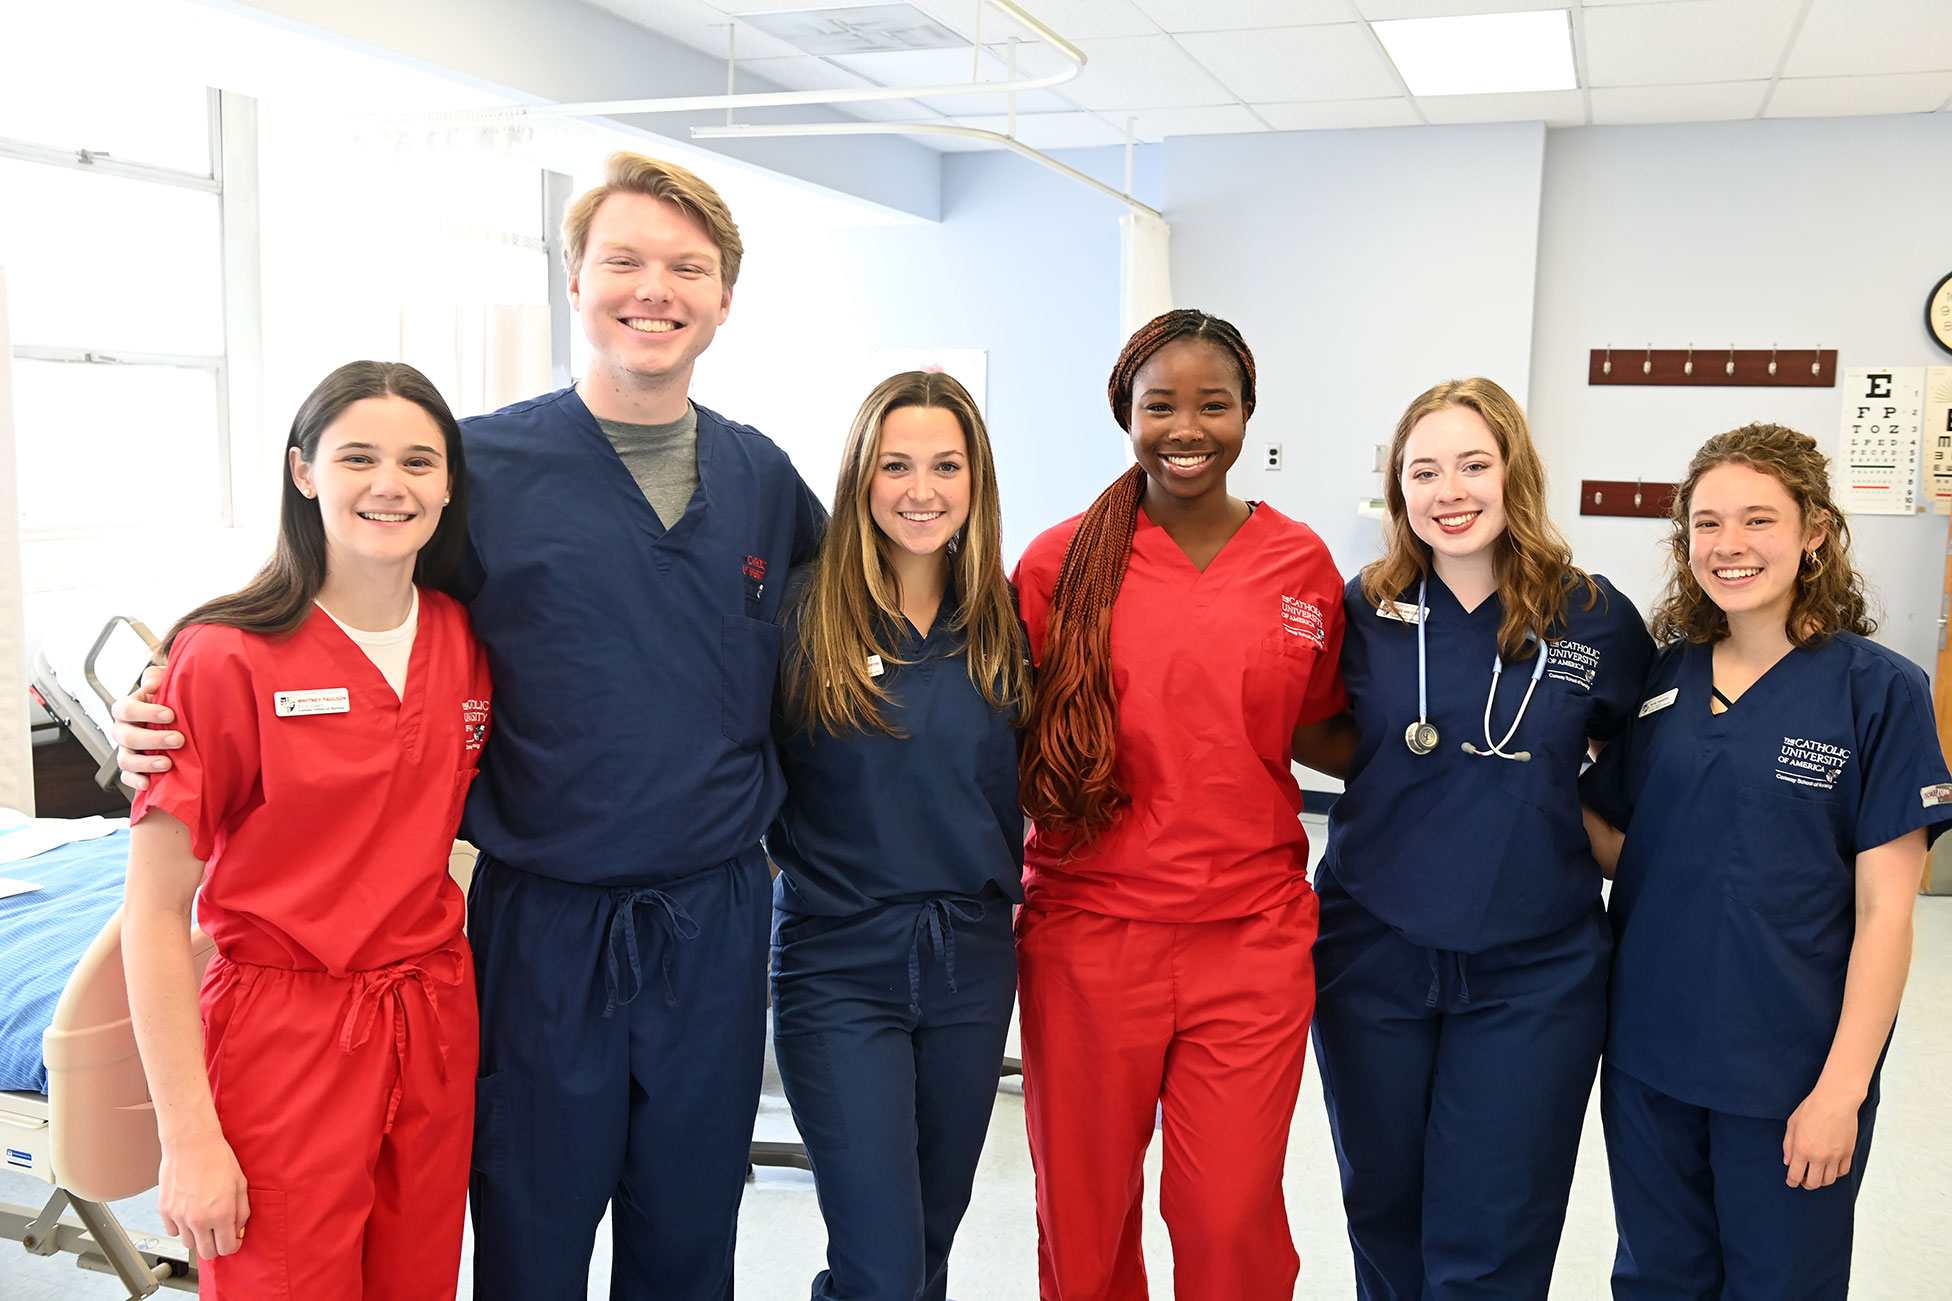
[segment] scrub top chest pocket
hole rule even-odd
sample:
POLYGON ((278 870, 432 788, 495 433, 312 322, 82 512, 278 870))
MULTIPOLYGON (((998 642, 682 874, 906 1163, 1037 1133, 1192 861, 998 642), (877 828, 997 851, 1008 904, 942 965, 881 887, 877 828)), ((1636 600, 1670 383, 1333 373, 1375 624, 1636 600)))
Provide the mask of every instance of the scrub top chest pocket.
POLYGON ((757 747, 770 737, 773 697, 782 647, 782 627, 764 620, 728 615, 723 618, 721 653, 722 691, 722 726, 725 736, 741 747, 757 747))

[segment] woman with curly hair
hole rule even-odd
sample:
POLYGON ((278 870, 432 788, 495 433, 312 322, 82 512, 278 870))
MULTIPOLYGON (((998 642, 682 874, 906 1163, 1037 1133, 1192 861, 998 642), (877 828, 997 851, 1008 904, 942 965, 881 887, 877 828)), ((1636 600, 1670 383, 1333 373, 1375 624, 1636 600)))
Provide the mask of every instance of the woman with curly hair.
POLYGON ((1580 570, 1546 512, 1544 472, 1520 406, 1494 381, 1474 377, 1436 385, 1408 404, 1390 442, 1384 554, 1346 587, 1343 672, 1361 738, 1330 820, 1328 848, 1315 884, 1321 901, 1315 1041, 1341 1174, 1359 1294, 1363 1298, 1545 1297, 1550 1283, 1584 1118, 1603 1044, 1611 938, 1600 902, 1602 879, 1582 826, 1577 781, 1590 741, 1613 737, 1635 707, 1653 648, 1634 605, 1603 579, 1580 570))
POLYGON ((1322 542, 1309 528, 1226 489, 1255 404, 1254 357, 1233 325, 1184 309, 1157 317, 1128 341, 1107 385, 1114 417, 1129 434, 1135 462, 1085 513, 1040 535, 1023 554, 1016 577, 1040 682, 1022 765, 1024 806, 1036 824, 1027 844, 1027 899, 1018 922, 1026 1112, 1037 1182, 1040 1282, 1045 1301, 1142 1301, 1147 1292, 1141 1249, 1142 1163, 1159 1115, 1164 1140, 1161 1209, 1172 1237, 1177 1295, 1288 1301, 1298 1272, 1280 1182, 1313 1005, 1311 950, 1317 916, 1291 759, 1332 745, 1345 702, 1336 666, 1341 640, 1340 579, 1322 542))
POLYGON ((1669 588, 1653 619, 1661 650, 1628 733, 1603 754, 1583 786, 1596 853, 1618 869, 1610 907, 1617 948, 1602 1101, 1619 1240, 1612 1282, 1616 1298, 1845 1296, 1848 1288, 1854 1208, 1878 1098, 1878 1073, 1910 963, 1913 904, 1930 842, 1952 818, 1952 783, 1936 737, 1927 678, 1917 666, 1867 639, 1874 627, 1850 553, 1848 525, 1830 495, 1826 459, 1807 435, 1759 423, 1711 438, 1696 455, 1674 501, 1669 588))

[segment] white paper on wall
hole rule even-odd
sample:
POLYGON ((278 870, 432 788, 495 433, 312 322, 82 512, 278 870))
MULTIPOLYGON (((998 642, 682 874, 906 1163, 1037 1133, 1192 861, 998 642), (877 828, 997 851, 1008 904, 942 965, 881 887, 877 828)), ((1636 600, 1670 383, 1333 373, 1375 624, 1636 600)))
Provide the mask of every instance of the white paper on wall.
POLYGON ((1906 515, 1915 513, 1919 505, 1925 374, 1923 367, 1903 368, 1850 368, 1843 374, 1840 449, 1832 470, 1833 489, 1841 506, 1849 513, 1906 515))
POLYGON ((1952 514, 1952 366, 1929 368, 1925 374, 1924 442, 1926 460, 1927 488, 1933 508, 1938 514, 1952 514))

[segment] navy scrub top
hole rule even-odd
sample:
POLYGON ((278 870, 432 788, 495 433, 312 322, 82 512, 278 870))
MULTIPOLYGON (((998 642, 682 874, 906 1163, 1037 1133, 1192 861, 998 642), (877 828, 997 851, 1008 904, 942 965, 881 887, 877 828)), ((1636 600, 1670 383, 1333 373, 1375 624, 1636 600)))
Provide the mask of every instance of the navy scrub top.
POLYGON ((778 745, 789 793, 767 838, 768 853, 780 870, 775 886, 775 906, 787 915, 848 916, 886 904, 939 896, 979 897, 988 892, 1021 904, 1024 825, 1019 805, 1018 740, 1013 713, 992 708, 970 678, 963 634, 953 623, 951 603, 947 599, 924 637, 904 618, 894 631, 895 653, 911 664, 885 663, 879 681, 891 697, 882 714, 902 735, 857 730, 835 735, 777 721, 778 745))
POLYGON ((769 727, 782 637, 778 619, 788 569, 815 556, 826 513, 779 448, 759 433, 698 407, 698 487, 680 519, 667 530, 576 392, 567 389, 465 421, 471 553, 456 587, 488 652, 495 687, 490 742, 466 806, 463 833, 492 857, 527 871, 588 885, 655 885, 687 876, 757 847, 784 789, 769 727))
MULTIPOLYGON (((1416 756, 1405 744, 1405 729, 1418 718, 1418 631, 1413 621, 1382 614, 1364 598, 1359 574, 1345 588, 1346 631, 1340 666, 1361 735, 1343 793, 1332 808, 1323 869, 1360 904, 1416 945, 1470 953, 1552 934, 1577 922, 1600 898, 1602 879, 1581 820, 1578 778, 1590 738, 1610 739, 1629 718, 1654 649, 1634 604, 1597 575, 1600 598, 1588 611, 1577 588, 1570 596, 1564 626, 1549 632, 1547 668, 1505 752, 1529 751, 1529 762, 1466 754, 1461 743, 1488 748, 1483 717, 1504 606, 1496 593, 1468 613, 1433 571, 1428 580, 1427 670, 1429 718, 1441 737, 1433 753, 1416 756)), ((1490 741, 1499 741, 1516 718, 1537 661, 1530 655, 1506 666, 1498 681, 1490 741)), ((1413 586, 1398 598, 1413 612, 1418 592, 1413 586)))
POLYGON ((1607 1059, 1625 1073, 1685 1103, 1751 1117, 1786 1119, 1815 1086, 1838 1027, 1855 919, 1855 856, 1925 826, 1933 839, 1952 816, 1952 780, 1937 741, 1927 678, 1916 665, 1864 638, 1842 633, 1809 648, 1793 650, 1721 715, 1711 715, 1712 646, 1678 643, 1662 650, 1643 693, 1640 715, 1594 765, 1581 790, 1588 804, 1626 835, 1609 905, 1617 942, 1607 1059))

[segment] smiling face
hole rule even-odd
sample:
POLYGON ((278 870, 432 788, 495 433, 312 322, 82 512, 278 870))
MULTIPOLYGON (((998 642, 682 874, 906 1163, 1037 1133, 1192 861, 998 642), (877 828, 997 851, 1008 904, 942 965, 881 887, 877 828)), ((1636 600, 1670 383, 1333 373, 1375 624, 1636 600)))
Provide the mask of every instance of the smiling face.
POLYGON ((1181 502, 1191 502, 1216 494, 1226 496, 1226 475, 1243 450, 1246 421, 1239 364, 1227 350, 1200 339, 1183 339, 1162 347, 1139 368, 1133 380, 1129 432, 1136 459, 1151 481, 1148 495, 1160 491, 1181 502))
POLYGON ((321 433, 312 462, 305 463, 297 447, 289 451, 290 474, 301 491, 317 499, 326 540, 328 573, 352 565, 411 566, 436 529, 451 486, 445 437, 431 416, 417 404, 399 396, 385 396, 355 401, 321 433))
POLYGON ((1692 575, 1711 601, 1730 617, 1731 626, 1744 617, 1763 623, 1785 624, 1792 605, 1804 553, 1821 545, 1825 531, 1820 527, 1807 529, 1800 510, 1785 486, 1776 478, 1742 463, 1725 463, 1701 475, 1688 501, 1689 558, 1692 575))
POLYGON ((583 262, 569 282, 570 303, 580 314, 584 332, 596 353, 591 365, 610 371, 612 380, 627 388, 688 386, 693 365, 728 316, 732 292, 723 283, 720 251, 702 222, 672 202, 622 190, 605 198, 591 219, 583 262))
POLYGON ((1418 419, 1404 443, 1400 481, 1407 519, 1415 535, 1429 546, 1441 573, 1446 564, 1486 558, 1489 549, 1507 530, 1504 503, 1505 463, 1496 438, 1484 419, 1469 406, 1445 406, 1418 419))
POLYGON ((881 534, 894 546, 915 556, 940 555, 969 519, 972 486, 966 435, 956 415, 946 408, 909 406, 890 411, 883 419, 869 492, 870 515, 881 534))

